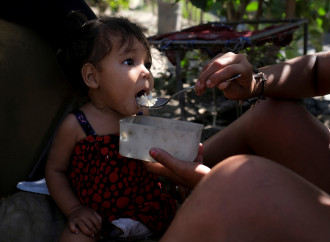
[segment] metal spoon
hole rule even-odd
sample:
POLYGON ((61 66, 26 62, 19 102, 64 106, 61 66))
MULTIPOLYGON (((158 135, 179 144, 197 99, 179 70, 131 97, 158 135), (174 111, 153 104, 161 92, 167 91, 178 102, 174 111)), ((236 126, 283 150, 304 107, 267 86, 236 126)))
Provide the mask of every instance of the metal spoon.
MULTIPOLYGON (((196 87, 195 86, 195 85, 188 87, 181 90, 175 93, 168 98, 157 97, 153 98, 157 100, 153 106, 146 106, 140 105, 141 107, 145 107, 151 109, 155 109, 160 108, 166 105, 173 97, 178 95, 182 93, 190 90, 196 87)), ((241 74, 239 74, 235 76, 225 81, 228 82, 229 82, 241 76, 241 74)))

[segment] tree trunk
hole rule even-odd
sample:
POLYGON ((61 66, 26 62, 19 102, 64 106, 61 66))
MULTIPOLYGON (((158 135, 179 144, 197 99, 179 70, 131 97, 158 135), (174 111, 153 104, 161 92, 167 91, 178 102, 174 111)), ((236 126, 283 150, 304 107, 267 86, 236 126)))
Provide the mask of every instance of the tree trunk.
POLYGON ((241 4, 239 6, 238 10, 235 15, 235 19, 233 20, 239 21, 243 19, 244 13, 245 15, 247 5, 250 3, 250 0, 241 0, 241 4))
POLYGON ((296 4, 296 0, 286 0, 286 7, 285 11, 286 15, 286 19, 290 19, 295 18, 295 12, 296 4))
POLYGON ((188 15, 188 20, 191 21, 192 19, 192 7, 189 7, 189 0, 187 0, 185 1, 185 5, 188 15))
POLYGON ((234 20, 234 6, 232 2, 233 1, 229 1, 223 5, 223 7, 227 8, 227 21, 229 21, 229 22, 234 20))
MULTIPOLYGON (((263 6, 264 0, 258 0, 258 7, 255 18, 257 22, 259 20, 262 15, 263 11, 263 6)), ((257 23, 255 26, 255 30, 258 30, 259 26, 257 23)))
POLYGON ((204 16, 204 12, 201 8, 200 11, 200 24, 204 23, 203 22, 204 16))

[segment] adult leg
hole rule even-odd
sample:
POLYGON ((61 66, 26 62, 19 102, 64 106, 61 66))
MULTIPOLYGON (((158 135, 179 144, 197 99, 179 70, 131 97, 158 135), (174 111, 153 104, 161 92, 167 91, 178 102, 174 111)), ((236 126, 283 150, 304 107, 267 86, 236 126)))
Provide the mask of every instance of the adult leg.
POLYGON ((320 121, 315 118, 298 102, 286 100, 275 100, 268 98, 266 100, 259 103, 253 108, 248 111, 240 118, 211 138, 204 143, 204 160, 205 164, 211 167, 220 161, 230 156, 238 154, 254 154, 268 158, 281 164, 296 172, 305 178, 330 193, 330 178, 327 174, 330 169, 330 152, 329 148, 330 134, 328 130, 320 121))
POLYGON ((260 157, 239 155, 229 158, 215 166, 209 174, 205 176, 179 210, 172 223, 160 241, 164 242, 169 241, 173 242, 196 241, 220 241, 224 242, 231 241, 300 241, 327 241, 330 237, 330 197, 304 179, 285 168, 269 160, 260 157))

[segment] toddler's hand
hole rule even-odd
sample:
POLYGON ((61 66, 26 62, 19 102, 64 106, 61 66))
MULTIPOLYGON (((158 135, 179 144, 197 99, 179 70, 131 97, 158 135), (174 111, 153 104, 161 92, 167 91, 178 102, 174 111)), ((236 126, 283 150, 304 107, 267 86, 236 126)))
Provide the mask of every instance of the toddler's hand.
POLYGON ((79 233, 80 231, 86 235, 91 237, 95 237, 101 230, 102 223, 102 219, 99 214, 97 214, 94 210, 87 207, 81 206, 77 206, 79 207, 74 208, 72 212, 70 214, 68 218, 68 222, 69 228, 72 233, 79 233))

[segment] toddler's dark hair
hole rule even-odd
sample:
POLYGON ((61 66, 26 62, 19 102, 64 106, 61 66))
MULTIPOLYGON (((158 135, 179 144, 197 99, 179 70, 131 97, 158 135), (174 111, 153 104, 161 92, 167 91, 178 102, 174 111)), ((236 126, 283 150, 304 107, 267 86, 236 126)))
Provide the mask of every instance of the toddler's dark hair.
POLYGON ((137 24, 133 23, 126 18, 120 17, 106 17, 87 21, 87 18, 82 14, 76 11, 70 13, 68 16, 68 37, 65 45, 58 51, 57 58, 58 64, 64 76, 77 88, 85 93, 87 92, 87 87, 84 83, 81 73, 82 66, 87 63, 91 63, 95 66, 107 55, 111 52, 114 44, 113 41, 114 37, 119 39, 120 48, 127 43, 129 48, 133 46, 134 37, 143 44, 147 50, 148 56, 151 62, 150 46, 147 39, 143 33, 141 27, 137 24))

